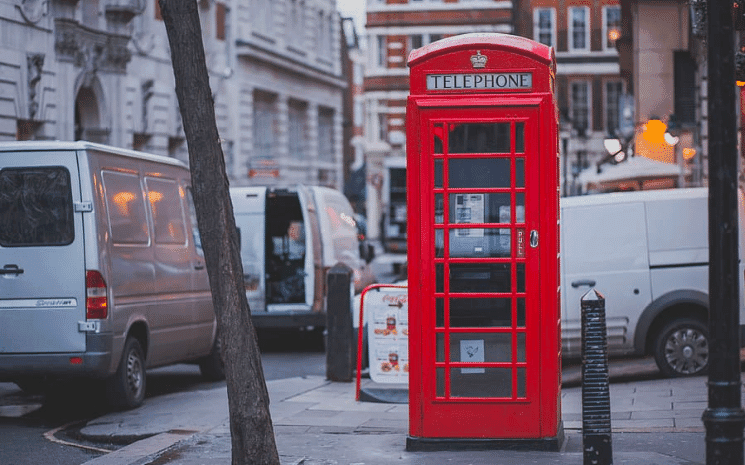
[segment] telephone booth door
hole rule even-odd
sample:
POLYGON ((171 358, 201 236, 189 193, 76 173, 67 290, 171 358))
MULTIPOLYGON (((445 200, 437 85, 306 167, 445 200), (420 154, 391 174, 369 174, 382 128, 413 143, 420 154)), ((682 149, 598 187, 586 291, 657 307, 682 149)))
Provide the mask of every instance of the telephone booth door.
MULTIPOLYGON (((538 438, 557 433, 544 422, 541 406, 541 308, 539 244, 541 239, 540 164, 538 137, 540 107, 527 105, 507 108, 493 106, 471 109, 419 109, 420 155, 418 159, 420 174, 417 196, 421 204, 420 225, 421 243, 418 275, 422 278, 418 305, 421 309, 421 393, 413 393, 421 409, 421 423, 412 425, 412 434, 427 438, 538 438)), ((545 362, 553 367, 559 354, 554 353, 554 359, 545 362)), ((558 381, 544 380, 550 387, 558 381)), ((557 240, 548 233, 545 240, 557 240)), ((557 169, 550 164, 544 169, 557 169)))

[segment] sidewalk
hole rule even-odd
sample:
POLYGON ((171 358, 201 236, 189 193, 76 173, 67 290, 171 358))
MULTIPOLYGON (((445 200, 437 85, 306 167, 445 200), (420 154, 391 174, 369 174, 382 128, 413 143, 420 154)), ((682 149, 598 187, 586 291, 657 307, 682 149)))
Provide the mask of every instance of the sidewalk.
MULTIPOLYGON (((416 464, 581 464, 582 458, 581 387, 570 387, 562 389, 562 411, 566 440, 561 452, 499 451, 408 452, 404 448, 408 429, 408 405, 402 404, 360 403, 354 401, 355 383, 331 383, 320 377, 306 377, 267 382, 271 400, 270 406, 281 464, 310 465, 351 464, 380 465, 393 463, 416 464)), ((164 465, 230 464, 231 452, 226 388, 178 393, 147 400, 144 406, 134 411, 109 414, 88 423, 80 432, 89 439, 116 436, 149 437, 90 461, 85 465, 164 465)), ((700 417, 707 406, 706 376, 682 379, 654 379, 610 384, 613 438, 614 464, 703 464, 705 460, 704 427, 700 417)), ((565 370, 568 378, 574 376, 572 370, 565 370)))

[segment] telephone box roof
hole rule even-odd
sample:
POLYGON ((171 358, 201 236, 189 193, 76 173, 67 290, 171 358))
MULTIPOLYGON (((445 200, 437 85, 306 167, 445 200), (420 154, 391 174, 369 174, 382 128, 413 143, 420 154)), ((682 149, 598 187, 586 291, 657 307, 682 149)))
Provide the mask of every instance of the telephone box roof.
POLYGON ((521 54, 554 68, 554 52, 553 48, 526 38, 509 34, 495 33, 469 33, 439 40, 421 48, 412 51, 409 56, 408 63, 410 67, 438 55, 464 49, 470 49, 476 47, 487 47, 493 49, 508 50, 513 53, 521 54))

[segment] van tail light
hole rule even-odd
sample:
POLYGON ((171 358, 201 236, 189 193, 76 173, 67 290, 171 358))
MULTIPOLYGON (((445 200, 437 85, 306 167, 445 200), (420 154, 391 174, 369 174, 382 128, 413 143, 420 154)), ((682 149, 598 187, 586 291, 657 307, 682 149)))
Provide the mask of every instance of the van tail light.
POLYGON ((86 319, 103 319, 107 318, 108 308, 106 284, 100 272, 93 270, 86 271, 86 319))

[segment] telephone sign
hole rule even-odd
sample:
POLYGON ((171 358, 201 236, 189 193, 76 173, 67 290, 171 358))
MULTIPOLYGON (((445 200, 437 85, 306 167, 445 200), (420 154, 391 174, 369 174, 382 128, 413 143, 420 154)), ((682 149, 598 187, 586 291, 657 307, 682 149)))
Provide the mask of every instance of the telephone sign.
POLYGON ((413 450, 474 444, 479 447, 513 447, 521 445, 545 449, 559 449, 563 436, 560 420, 560 349, 558 203, 559 174, 557 113, 554 90, 555 62, 553 49, 524 38, 501 34, 470 34, 444 39, 410 53, 410 94, 407 107, 407 143, 409 338, 410 432, 406 447, 413 450))

